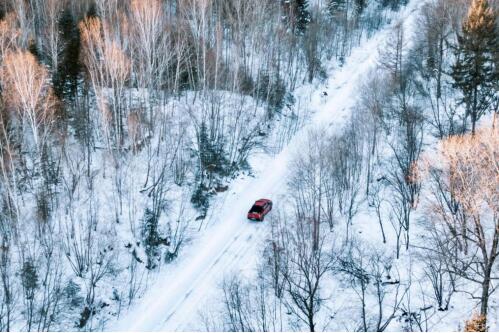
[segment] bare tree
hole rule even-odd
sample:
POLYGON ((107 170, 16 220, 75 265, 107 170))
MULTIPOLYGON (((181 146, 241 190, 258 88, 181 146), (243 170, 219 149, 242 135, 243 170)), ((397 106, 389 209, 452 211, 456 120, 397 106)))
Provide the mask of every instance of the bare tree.
POLYGON ((33 44, 34 38, 35 23, 34 14, 32 9, 28 2, 24 1, 12 1, 11 4, 13 13, 15 13, 16 25, 19 29, 19 43, 22 48, 28 48, 28 46, 33 44))
MULTIPOLYGON (((324 139, 324 131, 319 131, 315 132, 310 132, 307 147, 299 150, 307 150, 307 154, 300 153, 293 162, 293 174, 288 185, 294 198, 297 219, 304 220, 310 219, 309 222, 313 227, 313 247, 318 249, 320 236, 320 227, 322 220, 332 216, 332 212, 328 211, 331 206, 323 207, 323 202, 326 195, 324 187, 328 171, 330 171, 326 169, 328 161, 326 157, 327 152, 326 143, 324 139)), ((332 220, 328 222, 332 225, 332 220)))
POLYGON ((168 56, 167 43, 167 35, 164 34, 163 29, 165 22, 161 1, 153 0, 142 1, 134 0, 131 2, 132 30, 133 42, 135 46, 137 71, 139 78, 140 86, 144 86, 150 89, 157 88, 158 81, 161 77, 162 73, 168 62, 163 60, 163 56, 168 56), (152 84, 153 80, 157 80, 155 84, 152 84), (160 54, 165 51, 164 55, 160 54))
POLYGON ((16 18, 14 13, 8 13, 0 22, 0 63, 2 62, 3 58, 9 51, 13 51, 18 47, 20 32, 16 25, 16 18))
POLYGON ((65 0, 49 0, 43 1, 37 7, 37 12, 41 22, 41 33, 39 38, 41 38, 40 47, 43 51, 44 57, 48 60, 52 73, 56 73, 59 65, 61 53, 63 49, 63 45, 62 37, 59 31, 59 22, 63 12, 63 9, 66 5, 65 0))
POLYGON ((367 179, 366 180, 367 186, 366 193, 369 197, 370 191, 370 186, 373 180, 375 164, 380 160, 378 149, 380 144, 380 138, 387 127, 386 120, 387 107, 389 106, 390 90, 384 83, 387 78, 383 70, 378 68, 368 73, 366 81, 362 84, 360 96, 356 112, 361 125, 362 130, 365 130, 368 135, 368 152, 366 156, 367 179))
POLYGON ((431 284, 434 297, 438 305, 438 311, 447 311, 453 294, 456 290, 456 275, 447 265, 447 260, 438 256, 440 253, 429 250, 422 253, 422 259, 425 263, 424 273, 426 278, 431 284))
POLYGON ((417 205, 421 186, 415 174, 415 165, 421 153, 423 145, 424 119, 421 108, 417 105, 417 84, 413 77, 413 67, 410 59, 403 24, 399 23, 395 27, 380 58, 380 67, 386 71, 389 80, 391 93, 390 102, 387 108, 388 114, 386 119, 389 130, 394 132, 389 143, 393 156, 390 162, 390 170, 382 178, 392 190, 395 200, 391 200, 392 214, 394 218, 390 219, 397 235, 397 257, 400 249, 400 234, 404 233, 406 249, 409 249, 410 237, 411 213, 417 205))
POLYGON ((213 40, 211 33, 213 28, 210 18, 213 7, 213 2, 210 0, 195 1, 191 0, 182 0, 179 4, 179 10, 186 17, 190 18, 188 22, 190 34, 194 37, 195 41, 194 46, 194 57, 196 72, 196 76, 195 80, 200 83, 200 87, 204 93, 209 86, 209 73, 213 70, 209 55, 209 47, 213 40))
POLYGON ((223 308, 221 320, 224 322, 217 325, 228 331, 260 331, 264 332, 271 331, 279 331, 283 329, 282 322, 282 313, 280 312, 281 300, 275 295, 267 277, 264 266, 257 267, 257 275, 255 281, 249 282, 245 282, 238 274, 234 273, 224 278, 221 287, 223 295, 223 308))
POLYGON ((2 70, 2 83, 4 87, 3 93, 7 100, 6 102, 16 110, 21 122, 22 126, 26 125, 31 131, 32 137, 37 151, 41 150, 42 146, 46 143, 53 119, 55 100, 52 90, 48 80, 48 73, 46 69, 38 63, 32 54, 28 52, 17 51, 8 53, 4 59, 2 70))
MULTIPOLYGON (((147 96, 152 97, 156 89, 161 89, 163 82, 165 73, 170 65, 170 61, 172 57, 170 47, 170 38, 168 29, 165 29, 168 23, 162 7, 162 3, 157 0, 148 0, 144 1, 132 0, 130 10, 131 18, 129 21, 132 39, 131 41, 133 52, 134 70, 138 77, 138 86, 149 89, 147 96)), ((149 100, 149 122, 152 127, 153 121, 153 111, 149 100)))
POLYGON ((107 39, 103 37, 104 31, 107 35, 111 34, 108 30, 109 24, 102 25, 98 18, 86 18, 80 25, 83 46, 84 62, 90 77, 98 108, 101 113, 100 115, 101 123, 109 149, 116 148, 121 149, 124 138, 124 118, 126 114, 124 109, 123 98, 125 82, 128 78, 130 71, 130 61, 116 41, 107 39), (106 91, 107 87, 111 91, 106 91))
POLYGON ((60 318, 58 316, 61 310, 62 302, 62 289, 63 271, 62 254, 59 248, 59 244, 53 233, 47 232, 40 237, 41 243, 41 263, 40 267, 41 293, 37 322, 37 331, 49 331, 60 318))
POLYGON ((482 292, 478 298, 481 304, 480 314, 487 317, 489 296, 494 292, 492 280, 496 278, 495 271, 496 260, 499 254, 499 214, 497 184, 499 180, 497 153, 499 145, 499 136, 497 128, 485 128, 478 131, 475 136, 467 135, 451 137, 443 141, 437 155, 439 160, 426 159, 423 170, 438 170, 442 182, 431 188, 435 199, 430 201, 428 209, 434 222, 433 231, 437 239, 438 250, 445 259, 451 273, 480 285, 482 292), (442 189, 448 193, 454 198, 456 207, 452 210, 447 203, 439 199, 442 189), (462 217, 454 218, 460 213, 462 217))
POLYGON ((339 272, 343 273, 358 297, 360 302, 361 322, 356 329, 366 332, 370 331, 383 332, 396 317, 396 315, 407 291, 403 291, 401 286, 399 274, 394 265, 393 259, 384 255, 378 250, 369 247, 364 245, 358 239, 352 239, 341 259, 337 269, 339 272), (373 296, 375 300, 373 305, 371 299, 373 296))
POLYGON ((325 279, 327 274, 332 268, 337 258, 329 252, 331 248, 328 244, 326 235, 320 235, 317 247, 314 246, 313 235, 313 226, 307 220, 296 217, 293 223, 285 225, 279 232, 279 238, 275 241, 279 249, 279 273, 282 277, 286 295, 285 299, 287 307, 300 321, 307 325, 308 329, 313 332, 317 329, 317 315, 320 311, 322 302, 324 299, 321 290, 321 284, 325 279))
POLYGON ((12 273, 15 269, 12 260, 12 253, 13 249, 12 236, 13 231, 12 225, 7 221, 8 216, 0 213, 0 234, 1 238, 0 249, 0 281, 1 285, 0 302, 0 329, 4 331, 10 331, 15 317, 15 312, 16 296, 14 290, 15 281, 13 278, 12 273))
POLYGON ((97 300, 99 299, 98 290, 98 284, 106 277, 114 273, 116 256, 115 244, 111 241, 113 236, 112 228, 103 224, 99 227, 95 211, 96 202, 92 202, 86 212, 84 212, 85 216, 78 216, 78 219, 67 221, 61 221, 64 226, 63 232, 65 238, 63 242, 64 250, 67 260, 75 275, 81 278, 84 282, 85 304, 77 327, 91 329, 95 325, 94 318, 98 308, 97 300))
POLYGON ((451 97, 449 95, 452 90, 446 74, 450 72, 450 64, 448 60, 450 57, 452 38, 455 32, 452 27, 452 23, 453 17, 459 16, 456 12, 457 4, 442 0, 438 0, 427 3, 422 7, 421 14, 418 21, 423 29, 422 33, 415 37, 420 40, 418 50, 421 54, 421 58, 415 63, 423 78, 424 85, 423 86, 427 93, 427 98, 432 112, 428 118, 429 123, 436 131, 437 135, 441 138, 446 135, 453 134, 457 131, 455 122, 455 118, 457 111, 453 106, 451 97))
POLYGON ((233 276, 229 279, 223 281, 222 287, 224 298, 225 309, 227 318, 225 319, 228 325, 230 331, 237 331, 246 332, 255 330, 251 311, 250 288, 248 285, 244 285, 238 277, 233 276))
POLYGON ((372 186, 367 199, 369 207, 374 208, 376 213, 377 219, 379 224, 382 237, 383 243, 386 243, 386 238, 383 221, 383 209, 384 205, 382 204, 386 202, 383 191, 384 191, 384 186, 379 181, 375 181, 377 182, 372 186))
POLYGON ((314 234, 315 244, 319 243, 321 223, 327 222, 331 229, 340 212, 347 220, 347 233, 361 201, 359 197, 361 187, 361 183, 364 143, 358 132, 360 128, 354 119, 347 123, 344 133, 337 135, 328 135, 324 128, 309 132, 305 147, 300 148, 300 153, 292 163, 292 175, 288 184, 295 202, 296 216, 301 219, 309 219, 314 227, 314 234), (308 154, 303 154, 304 149, 308 154))
MULTIPOLYGON (((357 214, 360 202, 359 195, 362 187, 361 182, 363 170, 365 146, 365 142, 361 133, 360 119, 353 117, 347 124, 343 132, 340 136, 332 138, 333 146, 332 163, 334 163, 334 177, 338 180, 335 180, 340 192, 338 198, 339 208, 342 213, 347 219, 347 227, 351 225, 354 216, 357 214)), ((346 233, 350 232, 348 228, 346 233)))

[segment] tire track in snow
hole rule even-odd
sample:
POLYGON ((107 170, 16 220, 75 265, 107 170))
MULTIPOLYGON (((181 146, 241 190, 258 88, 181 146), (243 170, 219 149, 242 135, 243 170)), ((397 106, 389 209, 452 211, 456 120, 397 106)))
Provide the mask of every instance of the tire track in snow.
MULTIPOLYGON (((228 246, 213 262, 205 274, 209 274, 213 270, 221 272, 226 272, 228 268, 232 266, 238 259, 244 255, 241 255, 249 250, 248 246, 249 242, 257 231, 263 231, 262 225, 255 227, 255 232, 249 234, 244 242, 236 242, 239 238, 240 234, 236 236, 228 246), (226 255, 226 260, 222 261, 220 259, 226 255)), ((193 292, 201 284, 200 280, 204 277, 200 276, 194 285, 189 290, 184 297, 175 308, 159 326, 158 329, 161 329, 161 326, 168 322, 171 318, 178 314, 176 309, 180 307, 187 298, 187 296, 191 296, 193 292)), ((177 330, 182 324, 181 320, 172 322, 173 326, 177 326, 172 330, 177 330)), ((249 246, 256 249, 256 242, 249 246)))
MULTIPOLYGON (((190 316, 195 317, 198 315, 197 306, 202 306, 202 299, 203 295, 193 295, 190 304, 196 304, 196 308, 187 305, 188 308, 183 308, 181 312, 177 310, 170 314, 169 318, 162 323, 157 329, 160 330, 164 330, 167 326, 166 330, 173 331, 183 330, 183 325, 188 324, 183 319, 190 316)), ((210 268, 208 275, 211 271, 218 272, 228 272, 232 266, 233 267, 236 262, 245 262, 239 259, 243 259, 245 253, 255 253, 258 244, 255 242, 248 245, 248 241, 254 237, 251 233, 245 242, 235 243, 241 245, 233 251, 225 252, 227 253, 231 253, 227 260, 221 261, 218 259, 210 268)), ((202 290, 203 288, 196 286, 196 288, 192 287, 188 294, 191 295, 194 290, 202 290)), ((218 282, 223 281, 220 278, 218 282)), ((214 281, 208 280, 209 283, 214 281)), ((262 230, 264 228, 258 228, 262 230)), ((183 301, 180 305, 182 306, 183 301)))

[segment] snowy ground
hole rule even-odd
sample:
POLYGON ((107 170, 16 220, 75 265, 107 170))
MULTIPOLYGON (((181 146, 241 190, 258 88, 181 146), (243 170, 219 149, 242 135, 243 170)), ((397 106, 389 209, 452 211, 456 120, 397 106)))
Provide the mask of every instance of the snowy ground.
MULTIPOLYGON (((108 330, 148 331, 203 330, 199 315, 216 296, 220 282, 226 272, 253 269, 258 258, 258 252, 266 236, 267 223, 248 222, 244 216, 254 200, 265 197, 270 198, 274 201, 274 206, 279 206, 279 198, 285 194, 289 162, 309 130, 317 126, 327 126, 333 129, 340 128, 349 115, 350 109, 356 101, 358 84, 365 73, 375 66, 379 49, 391 29, 389 25, 355 50, 341 69, 335 69, 327 83, 319 87, 310 85, 299 88, 295 93, 299 100, 308 102, 308 107, 313 113, 309 122, 297 132, 291 141, 279 154, 272 156, 262 153, 252 158, 250 162, 256 177, 241 177, 232 183, 228 191, 215 200, 206 228, 196 236, 186 248, 178 261, 168 266, 158 275, 157 280, 137 303, 121 315, 118 321, 109 325, 108 330), (324 90, 329 95, 325 98, 320 95, 324 90)), ((407 7, 398 14, 400 20, 405 22, 411 28, 417 7, 422 2, 413 0, 407 7)))

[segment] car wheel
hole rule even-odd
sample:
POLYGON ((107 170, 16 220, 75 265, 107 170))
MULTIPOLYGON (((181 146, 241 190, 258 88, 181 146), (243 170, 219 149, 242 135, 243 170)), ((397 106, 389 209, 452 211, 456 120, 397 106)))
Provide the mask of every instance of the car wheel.
POLYGON ((264 221, 264 217, 263 215, 260 219, 261 223, 262 222, 264 221))

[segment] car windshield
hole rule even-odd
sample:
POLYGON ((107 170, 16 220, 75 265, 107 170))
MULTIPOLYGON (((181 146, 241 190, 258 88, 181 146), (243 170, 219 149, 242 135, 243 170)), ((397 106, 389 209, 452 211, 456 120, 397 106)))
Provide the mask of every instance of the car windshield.
POLYGON ((250 212, 261 213, 263 212, 263 207, 257 205, 253 205, 250 211, 250 212))

